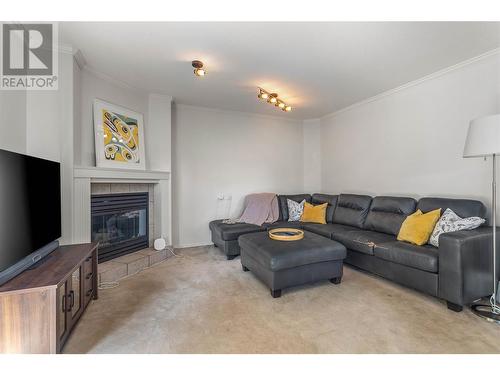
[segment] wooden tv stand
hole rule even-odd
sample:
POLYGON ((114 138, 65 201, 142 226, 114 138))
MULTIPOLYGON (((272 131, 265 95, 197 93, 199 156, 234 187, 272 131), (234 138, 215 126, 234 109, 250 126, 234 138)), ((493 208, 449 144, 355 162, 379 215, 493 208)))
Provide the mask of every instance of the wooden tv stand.
POLYGON ((0 353, 59 353, 77 322, 92 299, 97 299, 98 295, 97 274, 97 243, 61 246, 50 254, 38 265, 33 269, 27 270, 0 287, 0 353))

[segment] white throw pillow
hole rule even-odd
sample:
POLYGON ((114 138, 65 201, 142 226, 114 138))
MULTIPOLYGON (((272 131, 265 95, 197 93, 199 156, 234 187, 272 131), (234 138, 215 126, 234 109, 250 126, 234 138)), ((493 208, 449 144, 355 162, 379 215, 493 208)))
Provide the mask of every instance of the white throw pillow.
POLYGON ((296 221, 300 221, 304 208, 305 202, 305 200, 299 203, 289 199, 287 199, 287 203, 289 215, 289 219, 288 220, 289 222, 296 221))
POLYGON ((448 207, 439 220, 436 224, 432 234, 429 240, 429 243, 437 248, 439 245, 439 239, 440 235, 444 233, 453 232, 461 230, 469 230, 477 228, 486 221, 482 218, 478 217, 474 217, 462 218, 460 217, 450 209, 448 207))

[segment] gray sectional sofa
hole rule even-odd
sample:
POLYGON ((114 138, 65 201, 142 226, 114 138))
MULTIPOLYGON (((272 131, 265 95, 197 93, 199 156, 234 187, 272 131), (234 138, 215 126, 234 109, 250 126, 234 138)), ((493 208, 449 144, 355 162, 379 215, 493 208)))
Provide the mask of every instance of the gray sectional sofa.
MULTIPOLYGON (((343 194, 337 195, 315 194, 279 195, 280 218, 277 222, 260 226, 242 223, 236 224, 223 224, 221 220, 210 222, 213 243, 223 250, 229 260, 239 255, 238 237, 243 234, 258 232, 277 227, 298 227, 310 232, 321 235, 343 244, 348 249, 345 263, 378 275, 403 285, 446 300, 449 308, 455 311, 461 311, 463 306, 492 293, 492 228, 485 226, 472 230, 441 234, 439 248, 428 245, 418 246, 396 240, 396 238, 402 223, 408 215, 419 209, 426 212, 439 208, 443 211, 449 208, 462 217, 476 216, 485 217, 486 209, 481 202, 474 200, 438 198, 423 198, 418 201, 412 198, 379 196, 373 198, 366 195, 343 194), (287 198, 299 202, 303 200, 315 204, 327 203, 326 224, 288 222, 287 198)), ((500 236, 496 237, 500 243, 500 236)))

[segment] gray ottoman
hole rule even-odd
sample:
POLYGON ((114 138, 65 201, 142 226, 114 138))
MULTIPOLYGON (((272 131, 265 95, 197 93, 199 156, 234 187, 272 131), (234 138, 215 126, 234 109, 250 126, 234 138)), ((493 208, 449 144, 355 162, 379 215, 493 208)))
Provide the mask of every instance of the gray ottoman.
POLYGON ((304 231, 304 238, 297 241, 279 241, 270 239, 267 232, 261 232, 242 235, 238 238, 240 248, 243 271, 251 271, 270 288, 273 298, 281 297, 281 289, 328 279, 335 284, 340 284, 343 272, 343 261, 346 256, 346 247, 340 243, 310 232, 304 231))

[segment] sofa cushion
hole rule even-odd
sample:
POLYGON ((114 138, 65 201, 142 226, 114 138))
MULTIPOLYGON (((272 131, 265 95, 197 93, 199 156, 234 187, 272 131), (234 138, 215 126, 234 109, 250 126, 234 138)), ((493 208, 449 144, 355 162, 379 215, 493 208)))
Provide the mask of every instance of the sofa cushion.
POLYGON ((222 223, 222 220, 216 220, 209 223, 209 228, 217 233, 223 240, 228 241, 237 240, 239 236, 243 234, 264 231, 265 228, 257 225, 244 223, 226 224, 222 223))
POLYGON ((300 221, 301 218, 304 210, 304 206, 307 201, 303 200, 299 203, 296 202, 290 199, 287 199, 288 217, 288 221, 300 221))
POLYGON ((307 223, 303 223, 303 229, 312 232, 326 237, 331 238, 334 233, 345 232, 350 231, 358 229, 357 228, 350 226, 343 225, 339 224, 327 224, 307 223))
POLYGON ((288 211, 287 199, 289 199, 299 203, 303 200, 307 202, 311 203, 311 195, 309 194, 296 194, 294 195, 279 195, 278 197, 279 211, 279 216, 278 221, 288 221, 289 218, 288 211))
POLYGON ((238 240, 240 246, 245 255, 251 258, 264 267, 273 271, 278 271, 315 263, 340 260, 346 258, 346 248, 341 244, 310 232, 305 232, 303 240, 295 241, 279 241, 273 240, 262 233, 254 233, 241 236, 238 240))
POLYGON ((267 229, 278 228, 297 228, 301 229, 303 227, 303 223, 299 221, 294 222, 284 221, 276 221, 278 222, 270 223, 265 223, 261 226, 267 229))
POLYGON ((455 212, 459 217, 470 217, 474 216, 484 218, 486 214, 486 208, 482 202, 476 200, 441 198, 431 198, 427 197, 419 200, 416 208, 425 213, 441 207, 443 213, 449 208, 455 212))
POLYGON ((370 207, 372 198, 370 196, 350 194, 340 194, 333 216, 333 223, 353 226, 359 228, 363 228, 364 222, 370 207))
POLYGON ((325 218, 327 223, 332 223, 334 211, 336 207, 338 199, 338 195, 317 194, 317 193, 312 195, 312 204, 316 205, 326 203, 328 203, 326 214, 325 218))
POLYGON ((485 221, 485 219, 478 217, 474 217, 462 218, 455 214, 452 210, 448 208, 443 214, 436 224, 429 240, 429 244, 439 248, 439 238, 442 234, 447 233, 463 230, 471 230, 477 228, 482 225, 485 221))
POLYGON ((345 245, 348 249, 371 255, 375 254, 373 250, 375 245, 382 244, 387 242, 391 242, 395 241, 395 237, 392 235, 372 231, 356 230, 351 231, 339 232, 333 235, 333 239, 345 245))
POLYGON ((417 203, 415 199, 406 197, 379 196, 374 198, 373 199, 365 223, 365 229, 393 235, 398 235, 401 225, 407 216, 415 212, 417 203))
POLYGON ((418 210, 414 213, 406 218, 402 225, 397 237, 397 241, 405 241, 420 246, 427 243, 441 214, 441 209, 439 208, 424 214, 421 210, 418 210))
POLYGON ((430 245, 420 246, 402 242, 395 241, 381 244, 374 247, 374 255, 379 258, 399 264, 429 272, 438 273, 438 250, 430 245))
POLYGON ((323 203, 318 205, 314 205, 306 202, 304 206, 304 210, 300 219, 301 222, 317 223, 322 224, 326 224, 326 212, 328 203, 323 203))

